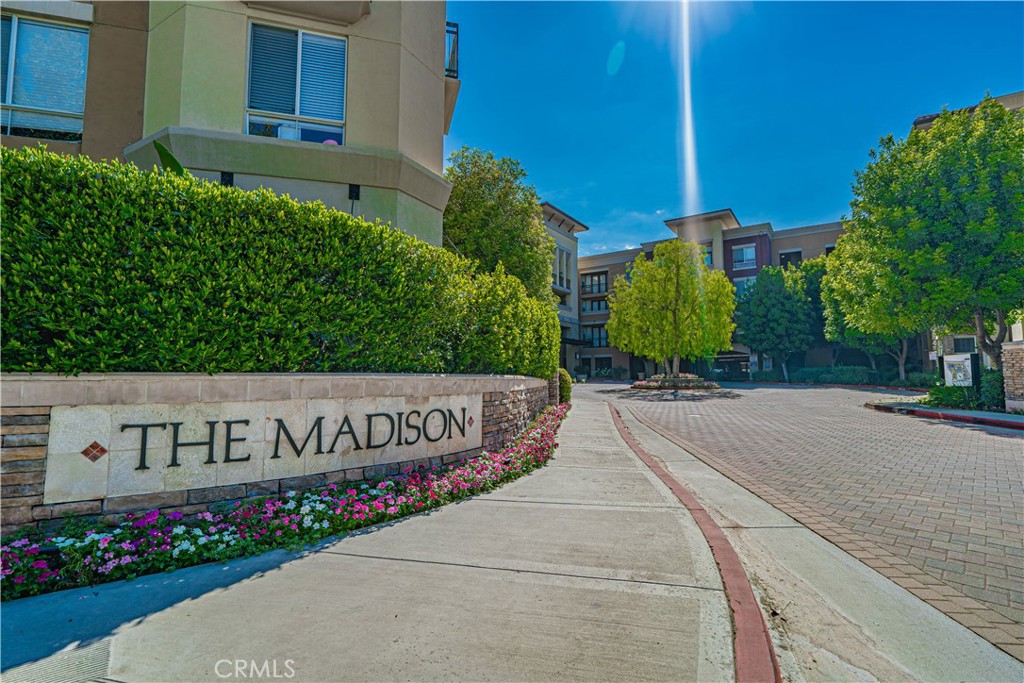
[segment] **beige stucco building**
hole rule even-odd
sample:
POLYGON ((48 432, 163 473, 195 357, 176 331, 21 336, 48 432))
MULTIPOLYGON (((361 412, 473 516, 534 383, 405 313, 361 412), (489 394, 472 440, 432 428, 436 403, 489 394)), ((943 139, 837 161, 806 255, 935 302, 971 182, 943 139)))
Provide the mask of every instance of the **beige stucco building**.
POLYGON ((299 200, 315 200, 371 220, 380 219, 436 245, 441 243, 442 215, 451 187, 443 178, 443 139, 450 126, 460 84, 457 71, 458 27, 445 22, 445 2, 325 2, 253 0, 118 2, 110 0, 26 2, 4 2, 4 65, 14 76, 4 83, 5 145, 33 144, 41 138, 54 151, 86 154, 95 158, 124 158, 146 168, 158 163, 153 141, 161 141, 194 175, 248 189, 264 186, 299 200), (72 83, 69 96, 26 86, 45 77, 72 83))
POLYGON ((541 205, 546 232, 555 240, 555 252, 552 264, 552 291, 557 300, 557 307, 561 330, 560 366, 570 370, 578 363, 579 349, 584 343, 580 335, 580 288, 577 280, 578 266, 578 234, 587 231, 588 227, 549 202, 543 202, 541 205))

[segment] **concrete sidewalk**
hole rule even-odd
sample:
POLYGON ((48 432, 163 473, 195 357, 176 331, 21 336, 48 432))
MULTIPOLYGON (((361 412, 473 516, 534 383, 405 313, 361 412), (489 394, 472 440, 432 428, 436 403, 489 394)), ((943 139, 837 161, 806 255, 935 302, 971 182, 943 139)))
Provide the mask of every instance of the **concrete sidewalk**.
POLYGON ((613 426, 606 403, 580 397, 558 435, 561 445, 551 465, 489 494, 335 541, 301 554, 279 552, 220 565, 198 567, 138 580, 24 599, 2 606, 2 655, 5 683, 23 680, 220 681, 273 670, 296 681, 387 680, 604 680, 720 681, 733 677, 732 632, 728 606, 711 552, 689 513, 625 445, 613 426))
POLYGON ((726 534, 741 559, 773 629, 773 641, 786 681, 886 680, 961 681, 1024 681, 1024 666, 976 634, 706 464, 640 420, 631 410, 631 401, 615 400, 632 435, 698 498, 726 534))

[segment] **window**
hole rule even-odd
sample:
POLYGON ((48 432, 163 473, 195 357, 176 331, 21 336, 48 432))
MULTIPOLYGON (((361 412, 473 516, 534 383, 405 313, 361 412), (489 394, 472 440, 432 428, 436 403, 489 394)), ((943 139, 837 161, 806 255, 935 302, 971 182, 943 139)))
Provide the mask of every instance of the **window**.
POLYGON ((612 358, 609 356, 604 356, 600 357, 594 357, 594 366, 595 370, 610 369, 612 368, 612 358))
POLYGON ((607 292, 607 272, 601 273, 586 274, 581 276, 581 293, 586 294, 597 294, 607 292))
POLYGON ((756 268, 756 254, 754 245, 746 245, 732 248, 733 268, 737 270, 741 269, 756 268))
POLYGON ((599 348, 608 346, 607 332, 604 325, 596 325, 592 326, 583 326, 583 337, 587 345, 599 348))
POLYGON ((561 248, 556 248, 555 259, 553 265, 553 285, 566 290, 571 290, 572 277, 570 268, 571 262, 571 252, 561 248))
POLYGON ((756 279, 755 277, 749 277, 745 278, 739 278, 732 280, 736 290, 736 298, 739 299, 743 297, 752 286, 756 279))
POLYGON ((976 350, 976 341, 974 337, 953 337, 953 353, 974 353, 976 350))
POLYGON ((825 252, 826 257, 832 253, 835 249, 836 244, 830 244, 825 246, 825 252))
POLYGON ((608 311, 608 303, 606 299, 595 299, 593 300, 583 300, 581 304, 581 312, 588 313, 608 311))
POLYGON ((708 268, 712 268, 713 264, 712 245, 708 244, 703 246, 704 254, 704 260, 705 264, 708 268))
POLYGON ((3 134, 68 141, 80 141, 82 137, 89 35, 88 29, 70 26, 26 20, 16 16, 2 16, 2 44, 0 48, 0 93, 3 105, 0 120, 3 134))
POLYGON ((289 29, 252 23, 250 38, 247 132, 252 135, 333 144, 344 144, 347 40, 289 29))
POLYGON ((802 250, 796 249, 798 250, 789 250, 784 252, 780 252, 779 257, 780 261, 779 265, 784 269, 790 265, 797 266, 802 262, 802 250))

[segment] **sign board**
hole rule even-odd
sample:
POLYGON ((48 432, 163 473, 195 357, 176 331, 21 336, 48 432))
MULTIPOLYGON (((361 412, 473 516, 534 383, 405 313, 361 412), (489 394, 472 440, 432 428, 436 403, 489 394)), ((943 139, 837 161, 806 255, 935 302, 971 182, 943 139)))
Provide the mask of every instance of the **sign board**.
POLYGON ((951 354, 941 357, 942 363, 942 370, 945 386, 962 386, 967 387, 980 385, 980 360, 977 353, 971 354, 951 354))
POLYGON ((55 406, 51 412, 43 503, 56 503, 249 483, 441 456, 482 447, 482 394, 342 399, 316 399, 178 404, 55 406))

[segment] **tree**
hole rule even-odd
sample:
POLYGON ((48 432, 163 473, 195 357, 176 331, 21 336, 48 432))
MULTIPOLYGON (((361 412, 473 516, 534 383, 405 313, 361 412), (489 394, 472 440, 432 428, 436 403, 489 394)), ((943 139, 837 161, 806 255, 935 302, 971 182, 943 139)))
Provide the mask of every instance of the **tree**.
POLYGON ((484 270, 493 271, 501 262, 506 272, 521 280, 531 296, 544 300, 551 299, 551 272, 555 243, 545 230, 537 194, 533 187, 524 184, 525 172, 518 161, 508 158, 496 159, 493 153, 463 146, 450 155, 445 177, 452 185, 451 195, 444 212, 443 225, 445 246, 468 258, 476 260, 484 270))
POLYGON ((785 381, 789 381, 787 362, 792 353, 805 351, 814 343, 813 320, 814 312, 806 292, 803 274, 796 268, 783 269, 779 267, 768 266, 761 269, 753 285, 743 296, 737 306, 736 315, 738 340, 753 350, 768 354, 781 366, 785 381))
POLYGON ((661 361, 675 373, 679 372, 681 359, 696 360, 700 358, 710 359, 720 351, 731 348, 734 306, 734 287, 723 272, 709 270, 704 263, 702 250, 694 244, 675 239, 656 245, 651 261, 642 254, 638 255, 628 276, 615 278, 614 290, 609 296, 609 319, 606 325, 610 342, 621 349, 645 357, 661 361))
POLYGON ((824 328, 825 338, 834 345, 840 345, 862 351, 866 355, 873 370, 877 370, 876 356, 883 353, 892 357, 897 363, 900 379, 906 379, 906 361, 909 354, 909 337, 912 333, 902 337, 866 333, 846 324, 839 298, 831 286, 831 282, 827 276, 822 282, 820 293, 825 324, 824 328))
POLYGON ((928 130, 913 130, 905 141, 885 136, 865 169, 856 174, 851 217, 833 255, 841 257, 828 269, 846 324, 866 333, 900 338, 931 327, 969 324, 974 330, 978 345, 1000 369, 1002 345, 1007 333, 1009 311, 1024 305, 1024 114, 1008 111, 988 95, 975 109, 941 113, 928 130))
POLYGON ((841 348, 840 344, 836 343, 826 335, 826 323, 822 297, 822 283, 827 267, 825 254, 803 261, 798 266, 803 279, 803 286, 811 307, 810 317, 813 340, 811 346, 827 346, 830 350, 830 365, 835 368, 841 348))

